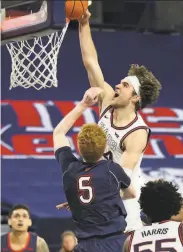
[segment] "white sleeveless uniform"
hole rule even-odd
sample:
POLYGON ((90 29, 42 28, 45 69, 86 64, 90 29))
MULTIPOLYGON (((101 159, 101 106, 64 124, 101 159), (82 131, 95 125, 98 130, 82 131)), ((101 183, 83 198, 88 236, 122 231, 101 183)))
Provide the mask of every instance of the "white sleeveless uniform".
MULTIPOLYGON (((123 141, 128 135, 136 130, 141 129, 146 129, 150 134, 150 130, 145 123, 142 118, 138 113, 135 119, 129 124, 125 127, 116 127, 113 123, 113 110, 111 106, 109 106, 102 112, 101 117, 98 123, 104 130, 107 135, 107 147, 105 153, 108 153, 108 158, 113 159, 113 161, 120 164, 122 153, 123 155, 123 141)), ((125 200, 123 201, 127 212, 127 216, 126 218, 127 224, 126 231, 132 231, 142 227, 142 224, 140 216, 140 207, 138 201, 140 195, 140 191, 143 181, 141 175, 140 165, 142 160, 143 152, 131 176, 131 180, 138 196, 134 199, 125 200)))
POLYGON ((183 252, 183 248, 182 227, 183 224, 179 222, 171 221, 166 221, 168 222, 159 223, 155 223, 149 226, 144 226, 141 230, 137 230, 131 234, 130 240, 129 243, 129 248, 128 252, 136 252, 141 251, 158 252, 162 251, 169 252, 169 251, 174 252, 183 252))

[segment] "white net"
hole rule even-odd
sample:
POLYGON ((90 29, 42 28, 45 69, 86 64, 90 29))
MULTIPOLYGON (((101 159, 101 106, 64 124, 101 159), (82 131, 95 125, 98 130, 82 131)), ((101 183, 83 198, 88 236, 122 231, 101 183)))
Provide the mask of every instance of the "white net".
POLYGON ((32 40, 16 42, 6 45, 12 59, 12 70, 10 78, 10 89, 19 86, 26 88, 34 87, 35 89, 39 90, 43 88, 49 88, 53 86, 58 87, 57 72, 57 61, 59 50, 61 46, 63 40, 68 27, 69 23, 66 23, 65 27, 63 28, 61 32, 56 32, 49 35, 43 37, 35 38, 32 40))

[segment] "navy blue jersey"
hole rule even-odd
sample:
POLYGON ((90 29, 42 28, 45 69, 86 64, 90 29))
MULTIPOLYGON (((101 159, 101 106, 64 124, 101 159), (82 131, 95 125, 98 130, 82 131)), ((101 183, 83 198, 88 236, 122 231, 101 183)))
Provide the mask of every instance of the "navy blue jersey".
POLYGON ((76 225, 76 234, 78 238, 85 238, 110 234, 125 230, 126 224, 125 218, 127 214, 120 196, 120 190, 128 187, 130 183, 130 179, 119 165, 111 161, 106 160, 102 160, 95 164, 89 164, 77 159, 72 153, 71 148, 67 146, 57 149, 55 154, 56 158, 61 166, 63 174, 63 185, 67 200, 71 210, 73 219, 76 225))
MULTIPOLYGON (((29 232, 28 235, 27 242, 25 248, 20 251, 22 252, 36 252, 37 248, 37 235, 34 234, 29 232)), ((10 252, 15 251, 11 248, 10 237, 10 233, 8 233, 1 236, 1 251, 4 252, 10 252)))

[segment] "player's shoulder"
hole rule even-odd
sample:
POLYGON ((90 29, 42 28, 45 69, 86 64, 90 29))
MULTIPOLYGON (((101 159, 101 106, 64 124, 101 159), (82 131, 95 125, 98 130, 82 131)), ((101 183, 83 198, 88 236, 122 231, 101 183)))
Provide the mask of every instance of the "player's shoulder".
POLYGON ((41 244, 44 240, 45 242, 44 238, 43 238, 39 236, 37 236, 37 244, 41 244))
POLYGON ((96 165, 101 166, 107 171, 113 168, 114 167, 120 167, 120 165, 116 163, 111 160, 100 160, 102 161, 98 162, 98 164, 96 165))
POLYGON ((161 222, 158 224, 162 225, 162 224, 166 226, 166 225, 169 226, 173 226, 177 227, 178 226, 182 226, 183 224, 183 222, 179 221, 169 220, 161 222))
POLYGON ((37 236, 37 252, 43 252, 41 251, 48 252, 49 252, 49 249, 47 244, 45 240, 43 240, 45 239, 39 236, 37 236))
POLYGON ((136 116, 132 123, 131 124, 128 128, 128 130, 136 129, 140 128, 149 129, 148 125, 146 123, 143 118, 138 111, 136 114, 136 116))
POLYGON ((117 163, 113 161, 109 161, 112 163, 109 163, 109 167, 110 169, 114 167, 117 169, 121 169, 122 167, 117 163))
MULTIPOLYGON (((98 174, 100 173, 104 175, 104 174, 108 174, 110 170, 112 170, 114 166, 112 160, 107 160, 103 159, 98 162, 94 164, 87 164, 84 168, 83 170, 83 168, 80 169, 87 173, 88 171, 98 174)), ((82 167, 82 165, 80 166, 82 167)))
POLYGON ((55 156, 62 154, 61 153, 65 154, 66 153, 72 153, 71 147, 69 146, 63 146, 58 148, 53 152, 55 152, 55 156))

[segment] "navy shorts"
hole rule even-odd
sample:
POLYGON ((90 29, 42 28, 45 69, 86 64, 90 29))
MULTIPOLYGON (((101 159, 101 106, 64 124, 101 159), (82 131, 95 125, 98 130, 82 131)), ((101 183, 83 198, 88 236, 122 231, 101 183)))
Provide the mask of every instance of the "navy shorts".
POLYGON ((113 235, 105 237, 95 238, 94 237, 89 239, 79 240, 79 242, 77 246, 75 247, 74 252, 122 252, 123 245, 125 240, 127 236, 123 234, 116 234, 118 235, 113 235))

